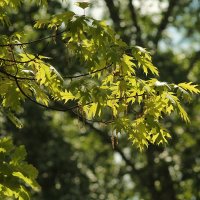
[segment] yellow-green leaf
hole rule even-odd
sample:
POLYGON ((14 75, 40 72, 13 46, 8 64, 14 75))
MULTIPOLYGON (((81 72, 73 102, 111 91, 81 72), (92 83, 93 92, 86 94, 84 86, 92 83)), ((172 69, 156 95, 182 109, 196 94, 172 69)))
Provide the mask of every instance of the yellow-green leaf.
POLYGON ((200 91, 197 87, 199 86, 197 85, 192 85, 192 82, 188 82, 190 83, 181 83, 177 85, 185 90, 189 91, 191 93, 195 93, 196 94, 200 93, 200 91))
POLYGON ((61 96, 62 100, 64 100, 65 103, 69 101, 70 100, 71 100, 75 99, 75 96, 69 91, 68 93, 67 89, 65 92, 61 92, 61 96))
POLYGON ((88 118, 91 119, 96 115, 96 113, 98 105, 98 103, 92 103, 90 109, 89 107, 88 118))

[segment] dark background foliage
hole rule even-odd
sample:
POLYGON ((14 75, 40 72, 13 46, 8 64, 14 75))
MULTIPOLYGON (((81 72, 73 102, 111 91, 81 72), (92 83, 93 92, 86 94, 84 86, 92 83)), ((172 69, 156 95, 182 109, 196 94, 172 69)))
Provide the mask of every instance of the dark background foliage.
MULTIPOLYGON (((2 124, 1 129, 8 133, 13 133, 16 144, 25 144, 28 154, 28 159, 39 171, 39 183, 42 188, 41 194, 33 194, 33 200, 52 200, 56 199, 63 200, 95 199, 110 200, 135 200, 139 199, 150 200, 193 200, 200 199, 200 153, 199 149, 200 141, 200 119, 199 115, 200 103, 199 98, 194 99, 191 105, 185 105, 191 119, 191 124, 185 124, 174 115, 163 121, 172 134, 172 138, 167 146, 162 147, 150 146, 145 152, 139 153, 122 134, 118 144, 113 150, 108 129, 97 124, 89 124, 78 119, 71 112, 63 113, 48 111, 39 108, 31 103, 27 103, 22 117, 25 125, 23 129, 17 131, 9 121, 2 124)), ((200 0, 194 0, 121 0, 92 1, 91 10, 100 7, 103 13, 102 17, 110 23, 116 31, 128 44, 142 46, 151 51, 153 55, 153 61, 160 71, 160 80, 178 83, 182 81, 193 81, 199 84, 200 66, 200 50, 199 46, 200 36, 200 0)), ((43 15, 58 13, 70 8, 70 1, 64 6, 58 1, 50 1, 47 9, 24 4, 19 12, 13 13, 11 19, 13 26, 8 28, 0 26, 0 31, 9 34, 17 30, 27 31, 29 39, 42 37, 50 33, 46 31, 33 31, 31 27, 36 19, 43 15)), ((65 74, 71 74, 75 71, 82 70, 70 56, 60 43, 58 38, 56 45, 49 45, 48 42, 40 43, 30 46, 30 51, 35 52, 41 51, 44 55, 52 57, 52 64, 65 74)))

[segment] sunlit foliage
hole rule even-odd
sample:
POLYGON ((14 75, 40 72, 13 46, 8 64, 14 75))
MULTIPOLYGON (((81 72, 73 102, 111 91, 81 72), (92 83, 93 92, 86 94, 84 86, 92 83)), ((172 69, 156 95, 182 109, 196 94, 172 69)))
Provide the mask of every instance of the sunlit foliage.
MULTIPOLYGON (((200 92, 195 84, 189 83, 184 83, 176 84, 159 81, 159 73, 157 68, 153 65, 150 53, 144 48, 137 46, 129 46, 119 38, 119 36, 108 26, 103 22, 84 15, 79 16, 70 10, 60 14, 54 15, 49 18, 38 20, 33 27, 36 29, 48 29, 52 34, 46 37, 31 41, 24 41, 23 33, 14 33, 10 36, 0 34, 0 98, 2 106, 1 110, 17 127, 21 128, 22 124, 16 116, 23 106, 23 102, 27 100, 31 101, 38 105, 48 109, 63 111, 72 110, 79 117, 89 121, 94 121, 105 124, 111 127, 113 134, 113 146, 115 142, 114 136, 123 133, 127 134, 129 139, 138 149, 142 150, 147 147, 149 143, 158 145, 167 143, 170 134, 162 123, 162 119, 176 111, 184 121, 188 123, 190 119, 181 104, 181 100, 190 101, 192 95, 200 92), (70 53, 70 55, 82 68, 83 73, 72 74, 70 75, 61 74, 50 63, 51 58, 46 57, 41 54, 32 54, 27 47, 31 44, 43 42, 47 40, 54 44, 59 37, 70 53), (55 106, 59 103, 59 107, 55 106)), ((13 9, 17 9, 24 1, 16 0, 9 1, 3 0, 0 4, 1 11, 0 16, 0 20, 2 24, 7 25, 10 23, 6 13, 13 9)), ((81 4, 80 2, 76 4, 85 10, 89 4, 81 4)), ((37 1, 37 3, 46 4, 46 1, 37 1)))

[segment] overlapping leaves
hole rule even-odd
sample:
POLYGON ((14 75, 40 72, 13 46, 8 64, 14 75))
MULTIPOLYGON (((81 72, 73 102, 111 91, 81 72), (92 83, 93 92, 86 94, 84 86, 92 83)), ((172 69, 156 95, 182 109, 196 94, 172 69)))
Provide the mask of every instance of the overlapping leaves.
POLYGON ((159 74, 157 69, 152 63, 151 54, 141 47, 135 46, 131 48, 126 45, 122 40, 118 38, 111 28, 104 23, 93 19, 84 15, 79 16, 69 10, 64 13, 55 15, 48 19, 42 19, 36 22, 35 28, 47 28, 53 31, 53 36, 48 38, 53 42, 56 37, 61 35, 63 43, 65 44, 71 55, 82 68, 82 74, 74 74, 67 76, 59 74, 55 66, 53 67, 50 59, 44 56, 27 53, 27 49, 21 43, 19 35, 12 41, 13 38, 6 38, 2 39, 3 43, 7 48, 2 48, 0 57, 1 61, 1 98, 2 104, 5 110, 14 111, 21 106, 22 102, 28 99, 48 109, 53 101, 61 101, 67 105, 66 110, 70 109, 69 102, 73 104, 72 110, 79 116, 81 115, 86 120, 100 121, 104 123, 112 124, 116 133, 126 132, 133 143, 142 150, 150 143, 157 144, 165 144, 170 135, 161 123, 163 118, 175 111, 180 114, 181 118, 187 122, 190 122, 187 114, 181 104, 181 99, 189 100, 192 94, 199 94, 198 86, 191 83, 181 83, 177 85, 159 81, 157 78, 159 74), (145 75, 150 77, 150 79, 139 77, 138 68, 145 75), (20 51, 17 46, 22 47, 20 51), (69 79, 64 80, 62 76, 69 79), (16 98, 12 98, 14 94, 16 98))
POLYGON ((18 147, 14 146, 11 139, 9 138, 4 138, 6 137, 0 139, 0 167, 1 171, 0 172, 0 198, 3 199, 12 198, 10 199, 28 200, 30 199, 29 188, 31 188, 37 192, 40 188, 37 182, 36 183, 37 174, 38 174, 36 169, 25 161, 26 156, 26 152, 24 146, 20 146, 18 147))

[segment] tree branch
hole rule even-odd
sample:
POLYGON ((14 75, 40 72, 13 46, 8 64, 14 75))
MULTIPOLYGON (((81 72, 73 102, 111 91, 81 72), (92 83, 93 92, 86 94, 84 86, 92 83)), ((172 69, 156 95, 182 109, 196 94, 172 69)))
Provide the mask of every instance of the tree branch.
POLYGON ((124 32, 124 31, 120 24, 121 20, 119 16, 120 16, 119 9, 119 8, 114 5, 114 1, 112 0, 104 0, 108 8, 110 15, 111 18, 113 22, 114 28, 116 32, 121 32, 121 34, 120 34, 123 40, 127 43, 129 43, 130 39, 130 38, 125 35, 124 32))
POLYGON ((0 58, 0 61, 14 63, 23 64, 28 63, 34 61, 36 61, 34 60, 38 57, 36 55, 35 58, 31 59, 27 61, 23 61, 15 60, 10 59, 0 58))
MULTIPOLYGON (((81 117, 78 119, 90 128, 90 129, 94 131, 101 137, 102 141, 110 145, 111 147, 111 139, 108 134, 109 133, 106 133, 102 130, 101 129, 97 129, 93 124, 84 120, 85 119, 81 117)), ((138 170, 134 167, 134 164, 130 161, 132 160, 129 160, 125 154, 120 148, 120 147, 116 145, 114 149, 115 152, 119 153, 119 154, 122 158, 126 164, 126 165, 131 167, 132 171, 132 172, 137 173, 140 171, 138 170)), ((77 117, 75 113, 71 111, 69 111, 70 116, 74 118, 75 117, 77 117)))
POLYGON ((64 30, 59 32, 55 34, 54 34, 41 38, 39 38, 39 39, 28 42, 20 43, 14 43, 4 44, 0 44, 0 47, 7 47, 20 46, 29 45, 34 43, 38 43, 47 39, 54 38, 60 35, 66 31, 67 30, 64 30))
POLYGON ((73 79, 87 76, 91 75, 104 70, 112 66, 113 63, 112 63, 108 65, 107 65, 104 67, 100 69, 96 70, 83 74, 71 76, 63 76, 63 78, 69 79, 73 79))
MULTIPOLYGON (((108 65, 100 69, 90 72, 83 74, 71 76, 64 76, 61 78, 68 79, 74 79, 87 76, 91 75, 104 70, 110 67, 111 66, 113 65, 111 64, 108 65)), ((32 81, 36 80, 35 78, 31 77, 30 78, 26 77, 15 76, 15 75, 9 73, 2 69, 0 69, 0 73, 2 73, 10 77, 15 79, 15 78, 19 80, 32 80, 32 81)), ((16 63, 21 63, 17 61, 16 61, 16 63)), ((15 63, 15 61, 11 61, 14 63, 15 63)))
POLYGON ((178 2, 178 0, 169 0, 169 5, 167 11, 163 13, 163 16, 161 22, 158 27, 157 32, 153 41, 156 48, 157 48, 158 43, 161 37, 163 32, 167 26, 169 22, 169 18, 171 14, 173 11, 173 9, 178 2))
POLYGON ((27 80, 34 81, 37 79, 33 78, 29 77, 31 78, 28 77, 21 77, 13 75, 0 68, 0 73, 4 74, 11 78, 13 78, 15 81, 15 79, 20 80, 27 80))
POLYGON ((143 42, 141 36, 141 29, 138 23, 138 20, 134 5, 133 6, 132 0, 129 0, 129 9, 131 14, 131 18, 134 25, 136 29, 136 43, 139 45, 143 46, 143 42))
MULTIPOLYGON (((74 110, 77 108, 81 108, 83 106, 81 105, 77 105, 67 108, 58 108, 47 105, 40 103, 25 93, 25 92, 20 85, 18 78, 19 79, 25 79, 25 78, 14 76, 16 75, 12 75, 4 71, 0 70, 0 73, 2 73, 8 76, 9 77, 13 78, 17 86, 17 87, 23 96, 27 98, 30 101, 39 106, 49 110, 59 111, 64 112, 72 110, 75 115, 79 118, 81 118, 85 120, 83 121, 92 122, 96 122, 101 123, 108 124, 113 122, 113 120, 103 121, 104 120, 97 121, 99 120, 92 120, 85 118, 77 113, 73 111, 74 110)), ((139 96, 143 96, 143 94, 138 94, 133 96, 127 97, 122 98, 124 97, 117 98, 107 99, 107 101, 112 100, 121 100, 125 98, 125 99, 130 98, 135 98, 139 96)), ((91 102, 86 103, 85 105, 89 105, 93 103, 95 103, 91 101, 91 102)), ((31 78, 30 80, 32 80, 31 78)))
POLYGON ((114 4, 113 0, 105 0, 107 6, 110 14, 110 16, 113 21, 115 30, 118 31, 122 30, 121 29, 120 22, 121 21, 119 17, 119 10, 114 4))
POLYGON ((63 108, 65 109, 59 108, 57 108, 50 106, 45 105, 38 102, 33 99, 24 92, 19 83, 17 79, 15 79, 16 84, 18 88, 22 94, 23 95, 29 100, 34 103, 41 107, 45 108, 49 110, 59 111, 64 112, 75 109, 81 106, 78 105, 68 108, 63 108))

